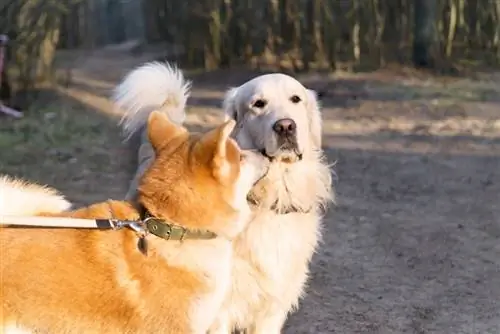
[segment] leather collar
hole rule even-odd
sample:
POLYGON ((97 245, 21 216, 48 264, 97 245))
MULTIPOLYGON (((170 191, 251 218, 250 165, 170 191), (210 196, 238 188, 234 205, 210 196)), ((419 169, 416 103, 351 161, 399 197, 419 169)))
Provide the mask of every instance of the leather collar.
POLYGON ((178 240, 180 241, 188 239, 194 239, 207 240, 216 238, 217 234, 211 231, 203 229, 197 230, 186 228, 177 224, 169 222, 167 220, 154 217, 141 203, 137 207, 140 216, 140 220, 144 225, 147 232, 166 240, 178 240))

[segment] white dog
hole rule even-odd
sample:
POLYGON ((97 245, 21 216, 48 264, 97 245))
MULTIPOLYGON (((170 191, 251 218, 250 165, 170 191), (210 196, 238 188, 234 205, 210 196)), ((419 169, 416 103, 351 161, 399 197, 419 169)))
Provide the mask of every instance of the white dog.
MULTIPOLYGON (((321 116, 315 93, 307 89, 292 77, 282 74, 268 74, 256 78, 228 91, 223 104, 226 117, 238 121, 233 136, 243 149, 257 149, 272 162, 268 175, 254 187, 248 198, 253 207, 254 216, 247 228, 234 242, 234 264, 230 291, 220 312, 217 322, 212 326, 211 333, 228 333, 236 329, 245 329, 251 333, 269 334, 280 333, 289 312, 295 308, 305 289, 309 264, 320 238, 321 216, 323 207, 333 199, 330 169, 324 161, 321 146, 321 116)), ((181 72, 167 64, 151 63, 133 70, 115 90, 115 103, 125 112, 122 123, 127 136, 136 136, 142 132, 148 115, 154 109, 161 110, 167 97, 175 96, 178 103, 177 110, 165 110, 174 121, 182 122, 190 84, 184 80, 181 72)), ((147 140, 143 135, 138 155, 139 159, 136 179, 132 182, 127 198, 133 198, 136 190, 136 180, 155 157, 147 140)))

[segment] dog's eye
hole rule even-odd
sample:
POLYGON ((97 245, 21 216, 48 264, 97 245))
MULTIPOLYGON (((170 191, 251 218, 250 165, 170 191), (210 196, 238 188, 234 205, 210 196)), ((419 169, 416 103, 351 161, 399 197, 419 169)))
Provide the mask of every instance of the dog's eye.
POLYGON ((264 108, 266 105, 267 103, 268 102, 262 99, 259 99, 257 100, 253 103, 253 107, 257 108, 261 109, 259 108, 264 108))
POLYGON ((290 99, 291 102, 295 104, 299 103, 301 100, 302 99, 298 96, 297 95, 293 95, 290 99))

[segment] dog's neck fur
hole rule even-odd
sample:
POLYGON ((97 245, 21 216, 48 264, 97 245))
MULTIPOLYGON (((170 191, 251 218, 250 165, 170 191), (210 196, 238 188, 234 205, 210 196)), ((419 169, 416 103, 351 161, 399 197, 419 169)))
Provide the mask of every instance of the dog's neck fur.
POLYGON ((297 212, 304 212, 315 211, 325 206, 334 199, 334 195, 331 185, 332 181, 331 172, 328 166, 322 163, 324 154, 320 151, 314 151, 312 155, 304 159, 293 164, 289 164, 280 162, 273 162, 266 177, 257 183, 252 190, 250 197, 258 203, 257 210, 274 210, 279 213, 287 212, 291 207, 295 208, 297 212))

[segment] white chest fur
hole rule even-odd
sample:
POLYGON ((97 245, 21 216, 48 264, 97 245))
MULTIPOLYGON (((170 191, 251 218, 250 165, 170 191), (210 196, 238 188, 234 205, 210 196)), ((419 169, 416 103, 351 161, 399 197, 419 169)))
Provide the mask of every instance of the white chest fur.
POLYGON ((195 241, 184 241, 183 246, 165 248, 162 255, 170 265, 178 267, 183 267, 192 272, 202 276, 204 281, 208 288, 208 294, 197 296, 196 300, 193 300, 190 315, 190 322, 193 327, 193 333, 205 334, 207 329, 213 322, 221 307, 230 285, 230 277, 233 255, 232 257, 233 249, 230 241, 220 238, 208 241, 193 240, 195 241))
POLYGON ((235 260, 233 268, 231 292, 225 307, 230 324, 240 327, 246 327, 255 322, 262 312, 272 309, 279 309, 286 314, 289 309, 297 303, 303 291, 304 285, 308 272, 308 265, 317 245, 320 233, 320 217, 314 213, 305 214, 293 213, 285 215, 277 215, 271 212, 261 212, 249 225, 247 229, 234 244, 235 252, 235 260))

